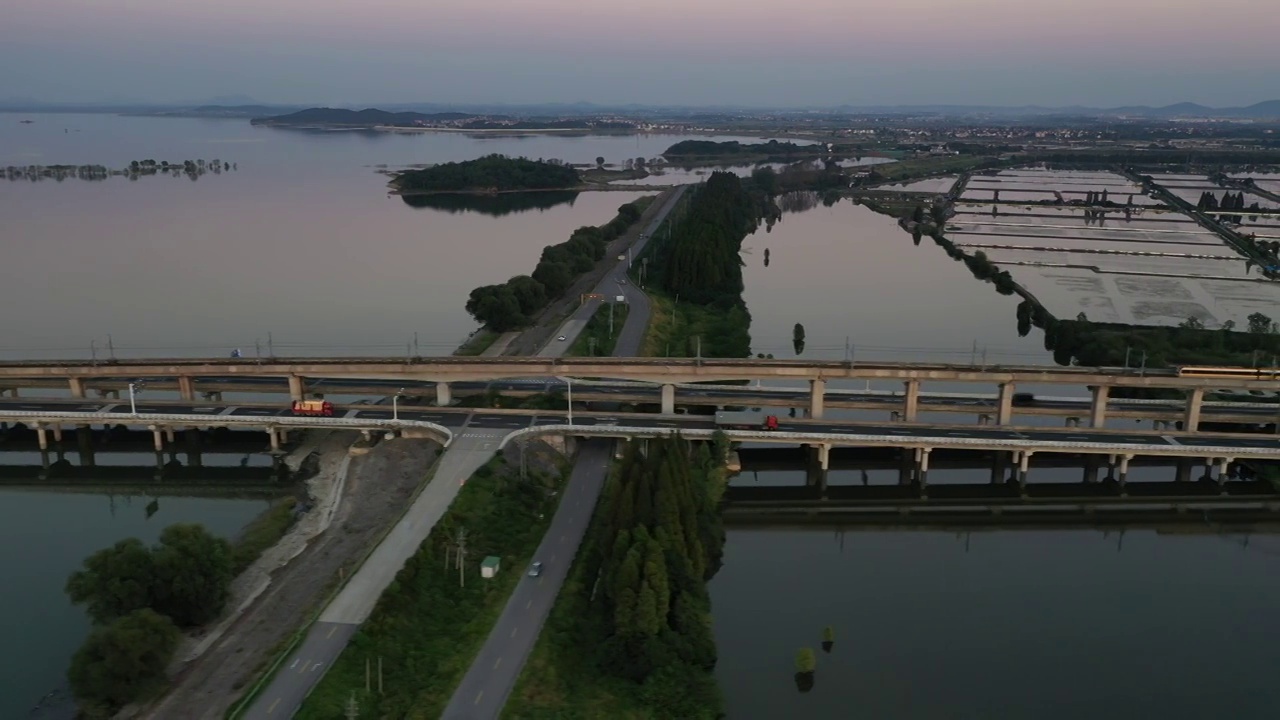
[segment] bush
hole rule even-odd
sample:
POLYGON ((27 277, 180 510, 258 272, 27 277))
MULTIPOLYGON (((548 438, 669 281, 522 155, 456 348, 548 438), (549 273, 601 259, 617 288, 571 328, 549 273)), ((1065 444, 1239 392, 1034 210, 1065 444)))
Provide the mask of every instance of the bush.
POLYGON ((160 689, 165 681, 165 670, 180 640, 180 632, 170 619, 147 609, 139 609, 119 618, 104 627, 96 628, 72 659, 68 675, 72 692, 84 713, 91 717, 109 717, 121 707, 160 689))

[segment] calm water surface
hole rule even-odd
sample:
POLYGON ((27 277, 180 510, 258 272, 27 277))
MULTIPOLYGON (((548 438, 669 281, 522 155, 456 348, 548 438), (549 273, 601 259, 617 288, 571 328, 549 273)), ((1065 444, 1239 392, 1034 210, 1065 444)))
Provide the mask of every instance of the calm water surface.
MULTIPOLYGON (((1144 530, 1106 535, 1098 531, 990 532, 963 537, 937 532, 766 530, 729 529, 723 568, 710 584, 719 657, 716 673, 732 720, 802 717, 928 720, 1126 718, 1271 718, 1280 695, 1271 670, 1280 659, 1280 617, 1273 610, 1280 597, 1280 536, 1257 536, 1244 548, 1239 538, 1219 535, 1166 535, 1144 530), (793 680, 795 652, 805 646, 819 653, 815 687, 807 694, 798 693, 793 680), (824 626, 835 626, 838 637, 831 655, 819 648, 824 626)), ((752 314, 753 350, 793 358, 792 331, 798 321, 807 330, 804 357, 843 358, 848 335, 856 358, 964 362, 985 349, 990 362, 1051 363, 1038 330, 1021 339, 1016 333, 1016 298, 1001 296, 926 238, 917 247, 893 220, 847 202, 786 215, 769 233, 763 227, 743 244, 745 298, 752 314)), ((735 483, 804 484, 803 471, 744 473, 735 483)), ((986 482, 990 470, 934 470, 929 483, 986 482)), ((1078 482, 1080 469, 1032 469, 1031 481, 1078 482)), ((1129 481, 1171 480, 1171 468, 1134 468, 1129 481)), ((860 472, 831 472, 831 484, 861 483, 860 472)), ((926 391, 994 391, 990 388, 929 384, 926 391)), ((896 471, 869 471, 870 483, 896 482, 896 471)), ((972 416, 941 415, 923 419, 972 424, 972 416)), ((1048 386, 1027 389, 1054 394, 1079 394, 1080 390, 1048 386)))
POLYGON ((5 182, 0 187, 6 273, 0 303, 16 310, 0 321, 4 356, 88 355, 91 341, 103 347, 109 333, 117 349, 132 355, 196 355, 252 346, 272 335, 277 353, 400 353, 417 332, 423 354, 447 354, 476 327, 463 308, 471 288, 532 271, 543 246, 564 241, 577 226, 607 222, 621 205, 642 195, 634 192, 584 192, 565 204, 499 216, 453 209, 415 208, 386 192, 386 179, 374 166, 457 161, 494 153, 585 162, 655 155, 686 136, 469 136, 453 133, 306 132, 249 126, 247 121, 68 115, 33 116, 34 125, 18 124, 25 116, 0 114, 0 165, 103 164, 119 168, 134 160, 221 159, 239 165, 233 172, 199 178, 145 177, 138 180, 5 182))

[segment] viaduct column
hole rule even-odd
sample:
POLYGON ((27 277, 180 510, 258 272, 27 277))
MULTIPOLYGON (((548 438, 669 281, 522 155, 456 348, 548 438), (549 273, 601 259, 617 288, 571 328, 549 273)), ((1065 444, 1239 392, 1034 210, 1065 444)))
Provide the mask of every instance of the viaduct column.
POLYGON ((815 379, 810 381, 810 419, 821 419, 824 414, 824 405, 825 381, 820 379, 815 379))
POLYGON ((1012 419, 1012 409, 1013 397, 1016 387, 1013 382, 999 384, 999 394, 997 418, 997 425, 1001 426, 1010 424, 1012 419))
POLYGON ((437 405, 442 407, 450 405, 452 401, 450 384, 446 382, 437 382, 435 387, 437 399, 437 405))
MULTIPOLYGON (((193 379, 188 376, 178 376, 178 387, 181 399, 190 402, 195 400, 195 396, 193 379)), ((292 383, 291 390, 292 392, 292 383)))
POLYGON ((675 386, 671 384, 664 384, 661 388, 661 406, 660 410, 661 414, 668 415, 674 414, 675 410, 675 386))
POLYGON ((290 375, 288 378, 291 399, 295 401, 300 401, 305 399, 305 389, 303 380, 300 376, 290 375))
POLYGON ((1198 428, 1204 395, 1204 390, 1201 388, 1195 388, 1189 394, 1187 400, 1186 411, 1184 419, 1184 431, 1189 432, 1196 432, 1198 428))
POLYGON ((42 424, 37 424, 36 429, 39 448, 42 452, 47 451, 48 447, 48 439, 46 427, 42 424))
POLYGON ((1105 424, 1107 404, 1109 396, 1109 386, 1100 385, 1093 387, 1092 392, 1093 393, 1091 407, 1090 420, 1092 428, 1102 428, 1105 424))
POLYGON ((83 379, 78 377, 71 377, 68 379, 69 385, 69 389, 72 397, 82 399, 86 397, 86 392, 83 379))
POLYGON ((903 420, 907 422, 915 422, 917 418, 920 389, 920 382, 917 380, 909 380, 905 382, 903 420))

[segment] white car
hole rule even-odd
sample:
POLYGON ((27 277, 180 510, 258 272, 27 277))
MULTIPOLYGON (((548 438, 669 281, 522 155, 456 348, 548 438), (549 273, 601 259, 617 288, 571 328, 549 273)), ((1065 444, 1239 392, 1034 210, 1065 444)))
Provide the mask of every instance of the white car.
POLYGON ((536 577, 540 576, 542 572, 543 566, 542 562, 533 562, 528 572, 528 576, 532 577, 536 577))
POLYGON ((556 337, 557 341, 566 341, 567 337, 563 335, 556 337))

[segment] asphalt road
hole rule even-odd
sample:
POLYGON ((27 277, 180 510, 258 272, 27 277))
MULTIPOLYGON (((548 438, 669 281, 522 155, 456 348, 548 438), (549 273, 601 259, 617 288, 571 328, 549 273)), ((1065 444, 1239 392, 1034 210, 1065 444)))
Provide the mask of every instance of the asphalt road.
POLYGON ((515 568, 516 572, 525 573, 514 590, 504 610, 441 717, 447 720, 475 720, 498 717, 537 639, 570 569, 574 557, 589 524, 610 463, 612 442, 585 443, 579 453, 556 514, 535 555, 535 560, 543 562, 543 572, 537 577, 528 576, 526 568, 515 568))
MULTIPOLYGON (((544 563, 540 577, 523 576, 495 626, 441 716, 449 720, 498 718, 516 683, 560 591, 584 537, 609 470, 613 441, 597 440, 582 443, 558 509, 534 558, 544 563)), ((649 298, 626 279, 628 262, 620 261, 595 290, 609 299, 622 294, 631 307, 615 345, 614 356, 627 356, 637 354, 651 313, 649 298)), ((539 354, 544 357, 559 357, 565 352, 599 305, 596 300, 579 309, 556 334, 566 337, 565 341, 552 340, 539 354)), ((684 193, 684 187, 675 192, 632 247, 630 258, 638 257, 645 244, 684 193)), ((674 427, 679 424, 668 417, 655 417, 652 422, 674 427)), ((556 422, 557 415, 539 415, 533 422, 556 422)), ((702 419, 695 422, 707 428, 714 424, 702 419)), ((585 423, 589 418, 575 418, 576 423, 585 423)))

